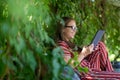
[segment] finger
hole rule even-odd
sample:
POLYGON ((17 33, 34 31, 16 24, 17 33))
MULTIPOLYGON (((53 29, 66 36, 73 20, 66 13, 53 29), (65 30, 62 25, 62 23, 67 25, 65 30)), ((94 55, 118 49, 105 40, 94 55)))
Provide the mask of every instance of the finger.
POLYGON ((95 50, 98 50, 98 46, 97 47, 96 45, 95 50))
POLYGON ((88 47, 92 50, 93 50, 94 46, 93 44, 88 47))

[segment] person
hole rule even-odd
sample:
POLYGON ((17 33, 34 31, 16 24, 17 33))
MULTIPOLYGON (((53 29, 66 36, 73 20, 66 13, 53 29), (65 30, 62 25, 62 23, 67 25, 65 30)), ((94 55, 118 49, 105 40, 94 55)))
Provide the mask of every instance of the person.
POLYGON ((94 50, 94 45, 92 44, 88 46, 84 46, 83 48, 76 47, 76 45, 71 42, 71 38, 72 39, 74 38, 77 31, 76 21, 72 18, 68 17, 63 17, 58 23, 57 30, 57 34, 56 32, 57 36, 57 42, 58 46, 60 46, 64 53, 63 57, 66 63, 69 63, 72 67, 73 68, 76 70, 77 69, 75 65, 74 67, 74 63, 77 61, 79 63, 78 66, 83 67, 87 67, 89 69, 88 72, 89 73, 80 73, 80 75, 82 79, 82 80, 103 79, 101 80, 108 79, 113 80, 120 79, 120 73, 118 73, 114 72, 113 68, 109 59, 107 49, 106 51, 106 47, 104 43, 100 41, 95 48, 94 50), (75 57, 74 51, 75 52, 76 52, 77 50, 78 55, 77 60, 72 59, 75 57))

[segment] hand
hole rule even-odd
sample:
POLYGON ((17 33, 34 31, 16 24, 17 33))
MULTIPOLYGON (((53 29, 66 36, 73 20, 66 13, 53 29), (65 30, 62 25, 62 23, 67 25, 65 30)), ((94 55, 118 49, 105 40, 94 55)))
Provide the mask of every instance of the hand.
POLYGON ((94 44, 92 44, 88 46, 90 51, 90 53, 92 53, 94 48, 94 44))
POLYGON ((85 55, 83 56, 85 57, 93 52, 94 45, 92 44, 86 47, 83 47, 82 52, 81 50, 81 54, 85 55))
POLYGON ((99 46, 100 45, 96 45, 93 51, 98 50, 99 46))

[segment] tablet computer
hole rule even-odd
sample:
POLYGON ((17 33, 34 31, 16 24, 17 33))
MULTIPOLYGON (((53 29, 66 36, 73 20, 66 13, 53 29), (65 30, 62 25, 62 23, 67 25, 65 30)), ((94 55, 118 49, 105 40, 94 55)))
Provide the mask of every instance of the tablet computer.
POLYGON ((91 42, 91 44, 94 44, 94 48, 96 46, 101 39, 103 35, 105 32, 104 30, 98 30, 91 42))

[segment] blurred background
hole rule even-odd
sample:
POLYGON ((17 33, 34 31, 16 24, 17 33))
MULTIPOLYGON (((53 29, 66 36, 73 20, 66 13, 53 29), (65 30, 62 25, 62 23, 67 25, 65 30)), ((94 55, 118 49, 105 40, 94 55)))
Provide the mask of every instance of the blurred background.
POLYGON ((66 16, 73 17, 77 22, 77 24, 78 30, 74 40, 77 45, 81 47, 84 45, 88 45, 91 41, 97 31, 97 30, 101 29, 105 30, 105 33, 103 39, 102 37, 102 41, 106 44, 109 55, 111 62, 116 61, 120 61, 120 1, 118 0, 0 0, 0 79, 3 80, 59 80, 59 72, 61 71, 61 67, 65 64, 62 57, 63 52, 61 51, 59 47, 57 47, 54 40, 55 36, 55 30, 57 27, 57 21, 61 19, 61 17, 66 16))

